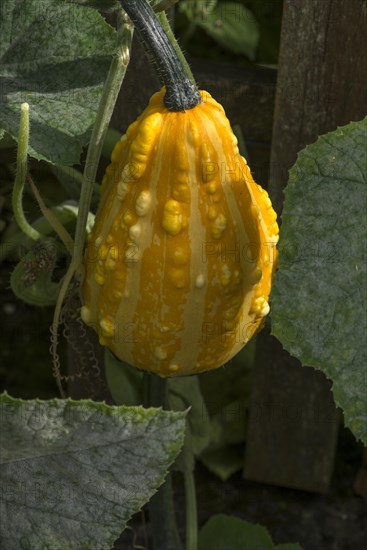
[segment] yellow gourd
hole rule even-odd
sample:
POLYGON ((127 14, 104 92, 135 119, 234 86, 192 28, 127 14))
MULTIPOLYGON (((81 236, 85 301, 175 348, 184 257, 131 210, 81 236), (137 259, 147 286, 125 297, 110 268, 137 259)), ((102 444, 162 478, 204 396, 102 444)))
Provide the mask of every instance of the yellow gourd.
POLYGON ((267 192, 255 183, 245 160, 239 153, 236 140, 222 107, 206 92, 201 91, 202 103, 189 110, 178 112, 169 111, 163 101, 165 88, 151 97, 149 105, 116 145, 102 183, 100 203, 85 255, 82 319, 98 331, 100 343, 108 347, 116 356, 140 369, 156 373, 164 377, 199 373, 221 366, 238 352, 261 326, 269 310, 268 299, 277 258, 278 224, 267 192))

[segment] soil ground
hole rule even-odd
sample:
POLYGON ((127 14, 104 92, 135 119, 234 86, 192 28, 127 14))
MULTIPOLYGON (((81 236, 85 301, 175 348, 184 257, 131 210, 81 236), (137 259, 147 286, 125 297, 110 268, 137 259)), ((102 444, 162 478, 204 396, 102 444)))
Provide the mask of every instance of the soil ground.
MULTIPOLYGON (((356 443, 352 434, 346 429, 342 429, 340 433, 334 473, 328 494, 322 495, 245 481, 240 473, 233 475, 226 483, 220 480, 199 463, 196 468, 196 475, 199 525, 202 526, 212 515, 220 513, 237 516, 252 523, 258 523, 267 527, 275 544, 294 542, 298 542, 303 550, 362 550, 367 547, 367 500, 355 494, 353 484, 362 460, 362 447, 356 443)), ((146 537, 149 537, 149 518, 145 513, 147 525, 143 527, 141 514, 136 515, 130 523, 132 530, 127 530, 115 545, 114 550, 133 550, 135 536, 135 548, 146 548, 146 537)), ((184 535, 184 498, 182 482, 180 474, 174 473, 174 481, 177 515, 182 539, 184 535)))

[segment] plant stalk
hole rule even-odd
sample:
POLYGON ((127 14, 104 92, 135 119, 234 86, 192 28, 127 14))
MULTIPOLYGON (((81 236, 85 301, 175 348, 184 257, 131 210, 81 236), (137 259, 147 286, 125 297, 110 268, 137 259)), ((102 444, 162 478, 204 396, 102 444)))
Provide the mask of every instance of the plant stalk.
MULTIPOLYGON (((182 550, 182 545, 178 533, 175 514, 171 473, 169 473, 166 478, 163 484, 149 502, 149 511, 152 530, 153 546, 153 550, 182 550)), ((166 380, 155 375, 149 374, 145 374, 146 394, 146 406, 167 408, 167 385, 166 380)))
POLYGON ((75 234, 73 260, 77 267, 81 263, 86 233, 86 224, 88 215, 99 162, 104 141, 108 127, 113 111, 126 71, 130 56, 130 48, 133 31, 133 26, 129 24, 125 14, 121 13, 118 32, 119 36, 119 45, 117 53, 112 61, 107 78, 104 85, 102 95, 99 106, 88 149, 83 177, 83 182, 81 190, 79 211, 75 234))
POLYGON ((196 83, 190 67, 181 49, 173 32, 169 22, 165 11, 161 11, 158 16, 163 27, 179 58, 184 67, 186 73, 192 83, 196 86, 196 83))
POLYGON ((42 213, 44 217, 59 237, 62 242, 69 253, 72 254, 73 248, 73 239, 58 218, 53 214, 52 210, 48 208, 43 200, 35 183, 30 175, 28 175, 28 180, 31 186, 34 195, 36 199, 42 213))
POLYGON ((197 504, 196 499, 196 492, 194 472, 192 465, 193 457, 191 461, 189 455, 190 451, 185 444, 183 452, 184 454, 184 478, 185 490, 186 512, 186 550, 197 550, 198 540, 197 504))

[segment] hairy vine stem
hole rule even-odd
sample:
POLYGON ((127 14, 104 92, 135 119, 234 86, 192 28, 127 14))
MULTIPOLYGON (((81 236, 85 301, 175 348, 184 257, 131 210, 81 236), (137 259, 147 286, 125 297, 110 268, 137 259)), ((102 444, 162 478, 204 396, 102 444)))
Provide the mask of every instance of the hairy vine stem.
POLYGON ((27 161, 29 137, 29 103, 22 103, 21 107, 17 154, 16 171, 15 179, 12 196, 12 207, 15 219, 21 230, 29 237, 33 240, 37 240, 43 238, 43 235, 29 224, 26 218, 23 208, 23 193, 27 175, 28 166, 27 161))
POLYGON ((181 62, 182 63, 186 73, 192 84, 196 86, 196 83, 190 67, 181 49, 173 32, 169 22, 165 11, 161 11, 163 12, 159 12, 158 16, 161 23, 181 62))

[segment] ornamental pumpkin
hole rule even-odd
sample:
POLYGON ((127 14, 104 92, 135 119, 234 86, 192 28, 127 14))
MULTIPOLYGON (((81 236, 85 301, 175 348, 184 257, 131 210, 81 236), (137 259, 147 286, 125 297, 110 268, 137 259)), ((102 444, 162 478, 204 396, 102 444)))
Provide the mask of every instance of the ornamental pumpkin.
POLYGON ((200 91, 202 102, 187 111, 172 112, 164 105, 164 88, 152 97, 148 106, 116 145, 102 182, 100 203, 85 255, 82 319, 97 330, 101 344, 106 346, 119 358, 138 368, 156 373, 163 377, 198 373, 219 367, 233 357, 250 339, 261 326, 269 310, 268 300, 277 256, 278 226, 268 193, 254 182, 245 159, 240 156, 235 137, 222 107, 206 92, 200 91))

